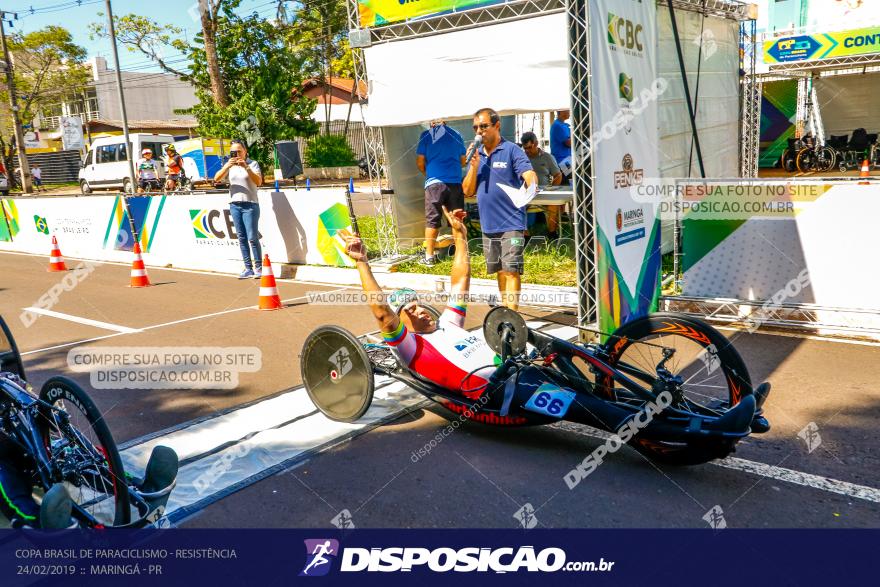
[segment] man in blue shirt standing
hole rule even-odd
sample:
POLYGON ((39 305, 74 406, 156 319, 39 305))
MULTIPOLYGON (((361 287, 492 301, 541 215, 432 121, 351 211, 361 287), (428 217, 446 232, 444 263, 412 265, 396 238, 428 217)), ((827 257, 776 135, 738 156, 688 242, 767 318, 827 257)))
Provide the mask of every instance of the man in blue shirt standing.
POLYGON ((462 184, 465 195, 470 196, 476 194, 483 237, 483 249, 489 274, 496 273, 500 292, 504 304, 514 310, 518 309, 521 276, 524 264, 523 251, 525 243, 526 207, 517 207, 505 189, 516 190, 524 186, 537 185, 537 177, 525 152, 514 143, 506 140, 500 135, 500 118, 497 112, 485 107, 474 115, 474 131, 482 137, 482 146, 472 159, 462 184))
POLYGON ((426 175, 425 188, 425 209, 426 217, 425 240, 425 257, 422 263, 433 266, 436 262, 434 251, 437 237, 443 215, 441 207, 445 206, 449 210, 464 209, 464 197, 461 184, 461 169, 465 162, 465 149, 463 139, 459 133, 446 125, 444 120, 432 120, 430 129, 423 132, 418 143, 416 164, 420 171, 426 175))
POLYGON ((570 174, 567 170, 571 170, 571 129, 566 121, 570 116, 570 110, 562 110, 557 112, 557 116, 551 126, 550 133, 550 145, 551 153, 558 164, 563 171, 563 182, 567 184, 570 179, 570 174))

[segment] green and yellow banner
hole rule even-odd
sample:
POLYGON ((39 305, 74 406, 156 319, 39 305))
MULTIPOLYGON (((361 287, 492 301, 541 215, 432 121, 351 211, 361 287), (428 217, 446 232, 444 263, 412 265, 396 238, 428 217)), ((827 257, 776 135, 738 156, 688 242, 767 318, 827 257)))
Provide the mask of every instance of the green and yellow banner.
POLYGON ((837 32, 787 37, 782 37, 764 42, 764 62, 769 65, 801 61, 813 61, 841 57, 880 53, 880 26, 871 27, 837 32))
POLYGON ((397 22, 468 9, 502 3, 506 0, 359 0, 360 27, 364 28, 381 26, 397 22))

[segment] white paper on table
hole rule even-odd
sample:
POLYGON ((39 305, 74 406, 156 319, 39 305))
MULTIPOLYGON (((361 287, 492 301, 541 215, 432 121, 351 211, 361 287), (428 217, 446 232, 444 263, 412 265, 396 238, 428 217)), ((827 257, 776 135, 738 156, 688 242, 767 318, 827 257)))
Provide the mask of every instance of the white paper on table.
POLYGON ((521 208, 527 205, 536 196, 537 190, 536 183, 533 182, 527 189, 525 185, 519 188, 515 188, 499 183, 499 185, 517 208, 521 208))

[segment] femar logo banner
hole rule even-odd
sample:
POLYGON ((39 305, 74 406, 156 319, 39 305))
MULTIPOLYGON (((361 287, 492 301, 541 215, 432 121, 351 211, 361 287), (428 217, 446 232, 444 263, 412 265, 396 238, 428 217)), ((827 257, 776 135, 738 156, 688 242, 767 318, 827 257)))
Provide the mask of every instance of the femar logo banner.
POLYGON ((608 333, 621 324, 656 310, 659 294, 660 246, 659 221, 652 206, 632 200, 631 188, 659 175, 657 101, 652 89, 658 85, 656 58, 657 35, 654 3, 629 0, 590 0, 590 12, 607 23, 607 27, 591 27, 593 115, 592 121, 594 134, 601 129, 602 139, 593 150, 594 192, 597 223, 596 240, 598 262, 599 328, 608 333), (615 125, 622 117, 628 120, 626 125, 615 125))
POLYGON ((507 0, 359 0, 359 14, 361 27, 375 27, 402 21, 469 9, 503 3, 507 0))
POLYGON ((768 64, 786 63, 800 61, 813 61, 841 57, 880 53, 880 26, 819 34, 785 37, 764 41, 764 61, 768 64))
MULTIPOLYGON (((161 215, 166 200, 165 196, 128 197, 128 208, 133 219, 134 227, 138 234, 141 249, 144 253, 149 252, 161 215)), ((117 250, 132 251, 134 239, 131 230, 131 225, 124 201, 121 196, 116 196, 109 217, 103 245, 105 249, 111 248, 117 250)))

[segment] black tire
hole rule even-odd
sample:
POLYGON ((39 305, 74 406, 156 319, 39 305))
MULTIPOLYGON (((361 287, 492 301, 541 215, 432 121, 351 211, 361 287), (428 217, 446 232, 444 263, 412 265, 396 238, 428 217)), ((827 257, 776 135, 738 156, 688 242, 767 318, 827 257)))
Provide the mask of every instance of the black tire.
POLYGON ((819 171, 824 173, 833 169, 837 162, 837 154, 835 150, 829 147, 823 147, 819 154, 818 161, 819 171))
POLYGON ((815 170, 816 160, 815 152, 809 148, 804 148, 799 151, 796 156, 795 163, 797 170, 801 173, 805 173, 815 170))
POLYGON ((343 328, 332 325, 324 325, 312 332, 305 341, 300 356, 300 365, 303 384, 313 403, 329 419, 344 422, 355 422, 368 410, 372 401, 374 386, 372 365, 362 344, 353 335, 343 328), (334 362, 333 357, 339 357, 334 362))
MULTIPOLYGON (((708 324, 699 319, 671 313, 657 313, 628 323, 616 330, 605 344, 611 366, 618 366, 622 363, 634 366, 653 375, 653 368, 662 356, 660 349, 637 342, 651 342, 677 349, 678 361, 674 357, 665 364, 671 372, 682 376, 686 383, 683 387, 684 402, 677 407, 701 413, 722 415, 747 395, 752 394, 752 386, 747 367, 731 342, 725 336, 708 324), (688 383, 698 376, 698 382, 688 383), (683 361, 682 370, 677 370, 683 361), (701 375, 705 367, 706 376, 701 375)), ((644 438, 637 435, 629 443, 640 452, 657 462, 676 465, 689 465, 703 463, 716 458, 722 458, 730 453, 736 441, 726 440, 713 441, 667 442, 644 438)), ((616 397, 615 383, 606 377, 601 387, 610 398, 616 397)), ((641 383, 650 388, 649 381, 635 377, 641 383)))
POLYGON ((96 465, 100 475, 86 474, 75 469, 85 468, 78 464, 65 480, 69 493, 75 504, 93 503, 94 509, 87 511, 105 526, 128 524, 131 520, 130 501, 125 473, 117 446, 100 411, 85 391, 74 381, 65 377, 56 376, 49 379, 41 388, 39 398, 46 403, 60 408, 70 415, 70 421, 67 426, 47 407, 40 407, 38 426, 45 445, 47 459, 51 462, 64 458, 53 452, 55 444, 67 443, 67 452, 72 447, 77 451, 78 463, 96 465), (111 508, 102 507, 103 500, 95 500, 93 493, 103 493, 115 502, 111 508))
POLYGON ((791 173, 796 170, 796 154, 791 152, 789 149, 785 149, 781 157, 782 167, 785 171, 791 173))
POLYGON ((81 193, 85 195, 91 194, 93 190, 86 180, 81 180, 80 183, 81 193))

